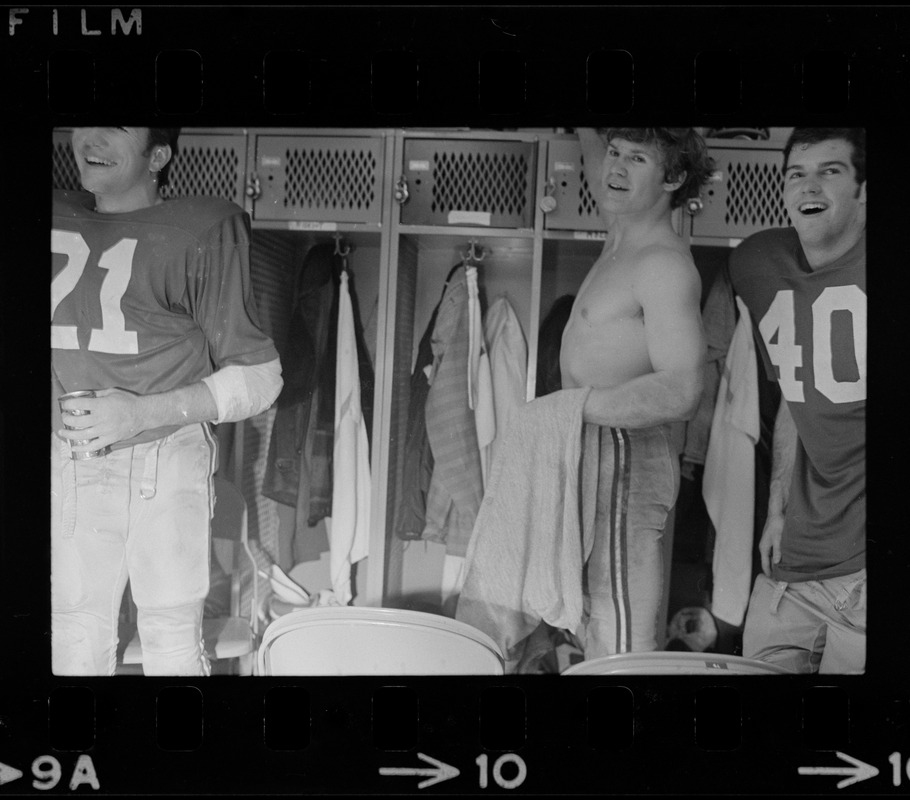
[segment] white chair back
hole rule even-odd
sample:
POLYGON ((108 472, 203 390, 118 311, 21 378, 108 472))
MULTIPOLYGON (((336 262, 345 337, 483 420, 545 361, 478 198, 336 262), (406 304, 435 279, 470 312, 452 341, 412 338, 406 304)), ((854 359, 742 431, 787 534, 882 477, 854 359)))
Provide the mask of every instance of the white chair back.
POLYGON ((345 606, 308 608, 283 615, 270 624, 264 632, 258 655, 259 675, 431 675, 448 674, 503 675, 504 660, 496 643, 484 633, 460 621, 429 613, 396 609, 345 606))
POLYGON ((717 675, 739 674, 748 675, 771 674, 791 674, 780 667, 760 661, 730 655, 698 652, 656 651, 658 652, 620 654, 583 661, 564 670, 560 675, 627 675, 644 674, 653 675, 706 674, 717 675))

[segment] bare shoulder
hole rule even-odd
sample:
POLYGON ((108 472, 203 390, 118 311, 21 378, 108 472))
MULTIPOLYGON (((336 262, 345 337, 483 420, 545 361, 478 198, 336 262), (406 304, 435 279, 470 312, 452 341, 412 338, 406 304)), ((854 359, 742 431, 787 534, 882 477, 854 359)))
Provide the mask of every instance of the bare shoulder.
POLYGON ((664 289, 680 290, 686 288, 697 288, 700 292, 700 277, 689 250, 685 245, 674 243, 656 243, 643 248, 636 254, 635 273, 635 283, 638 290, 648 291, 664 289))

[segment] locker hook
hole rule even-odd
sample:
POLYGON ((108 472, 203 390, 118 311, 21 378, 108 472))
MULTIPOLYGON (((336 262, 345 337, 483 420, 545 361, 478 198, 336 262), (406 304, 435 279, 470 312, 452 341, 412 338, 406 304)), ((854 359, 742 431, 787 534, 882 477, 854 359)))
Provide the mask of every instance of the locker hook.
POLYGON ((474 262, 479 263, 485 258, 486 254, 482 245, 478 246, 476 241, 472 239, 469 244, 469 250, 463 257, 466 262, 474 262), (478 255, 478 247, 479 249, 480 255, 478 255))
POLYGON ((345 257, 350 254, 351 250, 350 245, 347 245, 342 251, 341 244, 341 234, 337 233, 334 236, 335 244, 334 255, 339 255, 345 257))

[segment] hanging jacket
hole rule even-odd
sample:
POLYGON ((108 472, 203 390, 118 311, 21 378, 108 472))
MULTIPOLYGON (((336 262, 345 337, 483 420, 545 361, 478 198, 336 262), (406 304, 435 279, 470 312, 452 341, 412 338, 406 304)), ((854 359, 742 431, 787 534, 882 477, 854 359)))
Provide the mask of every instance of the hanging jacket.
POLYGON ((713 417, 703 479, 703 493, 706 508, 717 532, 713 560, 713 579, 712 614, 734 626, 742 625, 749 599, 752 581, 752 554, 754 531, 755 473, 755 448, 760 436, 757 361, 750 316, 742 300, 736 298, 740 316, 729 348, 713 417))
POLYGON ((496 436, 497 424, 495 414, 492 377, 489 356, 483 328, 482 310, 479 296, 478 275, 477 266, 470 265, 465 268, 466 279, 468 290, 468 395, 469 407, 474 413, 475 424, 481 465, 482 484, 486 487, 492 455, 492 446, 496 436))
MULTIPOLYGON (((336 395, 336 367, 335 355, 338 345, 340 286, 344 259, 336 258, 333 279, 335 291, 330 314, 326 346, 325 350, 330 356, 323 360, 318 381, 319 389, 313 436, 309 506, 307 524, 312 527, 321 520, 332 515, 333 505, 333 463, 334 451, 336 395)), ((361 409, 369 443, 371 438, 374 383, 374 373, 371 360, 365 343, 356 300, 353 275, 344 272, 348 279, 347 293, 351 304, 351 321, 359 373, 361 409)))
POLYGON ((434 359, 426 405, 426 426, 434 460, 434 467, 428 494, 424 538, 446 544, 447 554, 461 556, 465 554, 482 496, 482 477, 474 416, 468 404, 468 292, 465 271, 459 267, 446 289, 437 319, 432 340, 434 359))
POLYGON ((339 288, 334 427, 332 516, 327 525, 329 532, 331 584, 336 598, 343 606, 351 600, 351 565, 368 556, 371 492, 369 453, 366 424, 361 407, 359 365, 348 272, 341 272, 339 288))
POLYGON ((494 463, 500 449, 504 433, 515 410, 525 405, 527 388, 527 346, 521 324, 509 300, 504 296, 496 299, 489 308, 484 321, 484 334, 488 348, 492 377, 496 435, 491 445, 490 464, 494 463))
POLYGON ((418 346, 418 351, 410 382, 408 413, 408 423, 399 491, 394 527, 397 537, 403 540, 421 539, 426 525, 426 508, 427 494, 432 477, 434 463, 427 433, 426 416, 426 399, 429 392, 429 374, 434 360, 432 338, 441 304, 449 283, 461 264, 455 264, 447 276, 440 297, 418 346))
POLYGON ((736 324, 734 300, 732 288, 726 267, 717 272, 702 311, 702 315, 707 347, 707 357, 704 369, 704 387, 699 404, 693 417, 686 425, 683 457, 687 462, 704 465, 721 376, 724 371, 725 361, 736 324))
POLYGON ((316 377, 324 360, 334 292, 332 246, 318 245, 309 250, 296 275, 287 340, 282 343, 280 355, 283 369, 284 385, 276 403, 276 414, 270 441, 262 490, 263 495, 283 504, 298 507, 298 497, 303 486, 304 517, 308 516, 309 481, 309 455, 304 445, 313 414, 314 395, 317 385, 316 377))

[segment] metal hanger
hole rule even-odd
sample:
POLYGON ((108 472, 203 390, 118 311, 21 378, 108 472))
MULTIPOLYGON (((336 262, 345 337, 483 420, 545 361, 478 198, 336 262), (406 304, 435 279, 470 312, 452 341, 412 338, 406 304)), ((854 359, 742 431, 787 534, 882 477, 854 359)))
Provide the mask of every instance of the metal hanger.
POLYGON ((463 260, 465 264, 471 263, 478 264, 486 257, 486 253, 482 245, 477 244, 476 240, 471 239, 469 245, 469 249, 467 253, 463 253, 463 260))
POLYGON ((342 249, 342 238, 340 233, 335 233, 333 237, 335 241, 334 255, 342 257, 342 272, 349 273, 347 256, 351 253, 351 246, 347 245, 342 249))

